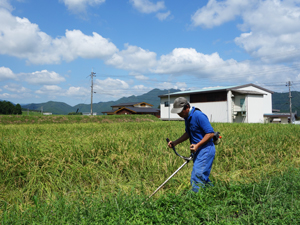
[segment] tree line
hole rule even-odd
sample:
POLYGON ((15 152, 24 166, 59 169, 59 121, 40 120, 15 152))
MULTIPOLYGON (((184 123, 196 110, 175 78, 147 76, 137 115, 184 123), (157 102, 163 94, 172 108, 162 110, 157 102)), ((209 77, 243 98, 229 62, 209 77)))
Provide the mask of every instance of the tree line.
POLYGON ((20 104, 15 105, 10 102, 6 101, 0 101, 0 114, 8 115, 15 114, 21 115, 22 113, 22 109, 20 104))

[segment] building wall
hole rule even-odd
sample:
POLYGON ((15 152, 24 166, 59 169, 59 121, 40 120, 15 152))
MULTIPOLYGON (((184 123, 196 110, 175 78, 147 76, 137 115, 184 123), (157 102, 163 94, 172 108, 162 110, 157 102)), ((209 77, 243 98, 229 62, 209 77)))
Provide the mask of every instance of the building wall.
MULTIPOLYGON (((173 108, 173 104, 175 100, 178 96, 174 97, 170 96, 170 101, 171 103, 169 107, 167 107, 165 106, 165 102, 168 102, 168 96, 164 97, 162 97, 160 101, 160 118, 165 120, 169 119, 169 115, 170 115, 170 119, 182 119, 176 114, 171 113, 171 109, 173 108)), ((190 100, 190 96, 188 95, 183 95, 180 97, 185 97, 189 102, 190 100)))
POLYGON ((251 86, 247 87, 246 87, 238 89, 239 90, 245 90, 256 91, 264 94, 263 99, 262 110, 263 108, 263 113, 272 113, 272 94, 268 92, 258 88, 251 86))
POLYGON ((210 122, 227 122, 228 119, 227 114, 227 102, 225 101, 221 101, 223 102, 216 102, 198 103, 191 103, 191 106, 193 106, 200 109, 208 118, 210 122))
POLYGON ((288 117, 269 117, 268 116, 264 117, 264 118, 267 123, 278 123, 285 124, 289 124, 289 120, 288 117), (276 121, 279 119, 281 121, 276 121))
POLYGON ((264 123, 264 118, 263 116, 265 112, 264 111, 264 97, 261 95, 248 95, 247 98, 247 109, 246 122, 249 123, 264 123))
MULTIPOLYGON (((191 107, 193 106, 200 109, 202 112, 206 114, 210 122, 227 122, 227 104, 226 100, 221 102, 216 102, 196 103, 191 103, 191 107)), ((168 120, 169 116, 169 107, 165 107, 165 102, 168 101, 168 97, 162 97, 161 100, 160 107, 161 111, 161 119, 168 120)), ((170 97, 170 103, 171 101, 170 110, 170 119, 181 119, 181 117, 180 117, 176 114, 171 113, 171 109, 173 108, 173 103, 178 96, 174 97, 170 97)), ((181 96, 184 97, 189 101, 190 101, 190 97, 188 96, 181 96)))
POLYGON ((126 114, 124 115, 129 114, 133 114, 133 112, 125 109, 123 109, 119 111, 118 110, 117 115, 123 115, 126 114))
POLYGON ((248 109, 247 100, 247 95, 234 92, 233 91, 232 98, 232 122, 237 123, 245 123, 247 120, 247 107, 248 109), (244 100, 244 105, 241 105, 241 100, 244 100))

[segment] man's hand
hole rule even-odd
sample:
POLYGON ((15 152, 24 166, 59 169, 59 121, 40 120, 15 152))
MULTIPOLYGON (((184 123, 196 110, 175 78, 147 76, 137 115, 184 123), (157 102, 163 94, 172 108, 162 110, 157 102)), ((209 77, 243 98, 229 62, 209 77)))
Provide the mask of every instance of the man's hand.
POLYGON ((171 141, 169 141, 168 144, 169 148, 171 148, 175 147, 175 144, 171 141))
POLYGON ((196 144, 191 144, 190 147, 191 153, 195 153, 197 151, 198 147, 198 145, 196 144))

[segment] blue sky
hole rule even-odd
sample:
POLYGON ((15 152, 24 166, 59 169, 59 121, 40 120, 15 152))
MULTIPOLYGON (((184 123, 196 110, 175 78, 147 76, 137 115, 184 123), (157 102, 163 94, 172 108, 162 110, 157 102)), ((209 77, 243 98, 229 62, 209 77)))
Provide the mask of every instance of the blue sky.
POLYGON ((253 83, 277 92, 287 92, 286 81, 293 81, 295 90, 300 91, 300 87, 296 85, 300 80, 300 0, 208 0, 167 0, 161 1, 149 0, 0 0, 0 99, 17 103, 40 103, 50 101, 61 101, 73 106, 80 103, 90 104, 91 83, 90 72, 95 71, 93 102, 116 100, 124 96, 141 95, 155 88, 163 89, 176 88, 183 90, 188 90, 253 83))

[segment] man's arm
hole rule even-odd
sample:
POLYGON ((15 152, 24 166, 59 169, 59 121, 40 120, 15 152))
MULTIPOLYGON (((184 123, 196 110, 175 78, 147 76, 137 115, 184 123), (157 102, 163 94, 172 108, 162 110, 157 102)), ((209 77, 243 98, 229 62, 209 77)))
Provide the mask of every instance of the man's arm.
POLYGON ((212 138, 213 138, 214 134, 215 133, 207 133, 209 134, 205 134, 205 135, 201 141, 196 144, 192 144, 190 145, 190 149, 192 153, 196 152, 199 147, 204 144, 212 138))
POLYGON ((189 140, 189 136, 188 133, 185 132, 181 137, 174 141, 170 141, 168 144, 169 147, 171 148, 176 146, 176 145, 181 143, 187 140, 188 138, 189 140))

